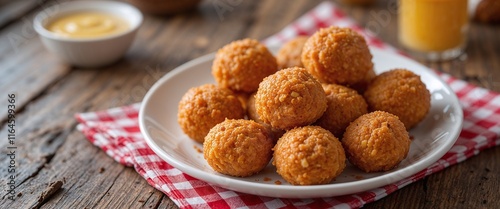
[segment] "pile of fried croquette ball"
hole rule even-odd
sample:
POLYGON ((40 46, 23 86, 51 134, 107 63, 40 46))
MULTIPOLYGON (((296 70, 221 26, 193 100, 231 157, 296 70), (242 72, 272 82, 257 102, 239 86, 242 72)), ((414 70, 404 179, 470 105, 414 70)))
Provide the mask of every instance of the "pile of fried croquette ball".
POLYGON ((424 119, 430 108, 430 93, 418 75, 406 69, 391 69, 378 75, 374 72, 371 53, 363 36, 351 29, 333 26, 318 31, 309 37, 299 37, 284 44, 275 57, 262 43, 251 39, 237 40, 219 49, 215 56, 211 70, 217 84, 207 84, 189 89, 182 98, 178 107, 178 122, 183 131, 192 139, 203 144, 203 156, 208 163, 216 172, 237 177, 247 177, 262 171, 272 161, 278 174, 292 185, 313 185, 330 183, 344 171, 347 161, 364 172, 379 172, 394 169, 408 154, 411 142, 408 131, 424 119))

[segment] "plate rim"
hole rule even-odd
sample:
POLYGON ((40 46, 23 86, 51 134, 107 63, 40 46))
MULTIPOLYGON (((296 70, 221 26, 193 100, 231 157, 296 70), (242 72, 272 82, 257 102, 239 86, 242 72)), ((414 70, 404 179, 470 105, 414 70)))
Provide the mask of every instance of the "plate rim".
POLYGON ((338 196, 336 195, 317 195, 325 191, 337 190, 341 189, 348 192, 344 192, 338 195, 343 195, 352 194, 358 192, 366 191, 397 182, 417 173, 427 168, 439 160, 455 143, 458 138, 463 126, 463 111, 460 105, 457 95, 445 81, 431 69, 409 58, 393 52, 373 47, 369 49, 373 52, 395 56, 397 56, 405 61, 422 67, 435 78, 440 81, 441 85, 448 91, 452 101, 448 102, 457 109, 457 120, 453 124, 460 124, 452 127, 458 131, 450 130, 449 142, 440 147, 433 153, 405 168, 395 171, 372 177, 351 182, 345 182, 334 184, 312 185, 299 186, 295 185, 290 185, 260 184, 230 177, 220 176, 212 173, 208 173, 192 166, 181 163, 167 153, 152 139, 147 130, 145 123, 146 118, 145 113, 147 105, 155 91, 166 82, 178 74, 183 72, 191 67, 210 60, 215 57, 215 52, 193 59, 177 67, 166 74, 156 82, 147 92, 142 102, 139 112, 139 122, 140 130, 148 146, 161 158, 174 167, 189 175, 207 183, 216 185, 230 190, 257 195, 263 195, 258 189, 272 190, 275 195, 267 195, 269 192, 264 192, 268 197, 285 198, 295 198, 298 196, 278 194, 285 191, 287 194, 291 192, 308 191, 314 190, 314 194, 302 194, 301 197, 309 198, 338 196), (224 178, 228 185, 222 185, 216 181, 220 178, 224 178), (363 184, 370 185, 369 188, 362 188, 361 190, 357 184, 363 184), (254 191, 243 191, 238 188, 244 186, 254 191), (242 186, 234 187, 235 183, 242 186), (386 180, 391 178, 391 182, 386 180))

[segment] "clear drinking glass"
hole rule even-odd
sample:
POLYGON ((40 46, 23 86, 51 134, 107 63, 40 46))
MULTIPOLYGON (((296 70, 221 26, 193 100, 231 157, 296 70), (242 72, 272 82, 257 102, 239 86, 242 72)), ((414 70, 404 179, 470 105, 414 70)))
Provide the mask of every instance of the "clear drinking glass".
POLYGON ((468 4, 467 0, 399 0, 398 23, 398 33, 399 42, 408 50, 411 55, 433 61, 447 60, 455 58, 462 54, 465 50, 467 39, 467 33, 469 21, 468 12, 468 4))

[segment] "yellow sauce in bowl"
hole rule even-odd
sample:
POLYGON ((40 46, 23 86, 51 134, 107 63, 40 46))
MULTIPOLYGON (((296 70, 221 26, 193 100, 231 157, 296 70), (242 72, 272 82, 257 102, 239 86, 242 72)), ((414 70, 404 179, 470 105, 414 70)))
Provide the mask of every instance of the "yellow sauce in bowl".
POLYGON ((62 16, 49 23, 46 28, 50 31, 56 34, 64 37, 75 38, 94 38, 107 36, 120 33, 125 31, 129 28, 129 24, 123 19, 115 15, 101 12, 89 11, 82 12, 77 12, 70 14, 62 16))
POLYGON ((399 0, 400 5, 399 18, 399 40, 405 46, 415 50, 424 52, 435 51, 437 52, 458 47, 466 43, 466 32, 468 21, 467 5, 467 0, 399 0))

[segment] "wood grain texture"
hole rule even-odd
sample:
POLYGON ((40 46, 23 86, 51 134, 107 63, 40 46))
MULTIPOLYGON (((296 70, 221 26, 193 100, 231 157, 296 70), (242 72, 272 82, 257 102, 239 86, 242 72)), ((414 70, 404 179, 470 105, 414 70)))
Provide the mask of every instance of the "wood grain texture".
MULTIPOLYGON (((29 208, 37 205, 38 199, 52 182, 63 181, 63 186, 40 204, 41 208, 176 208, 175 204, 165 195, 152 187, 131 168, 120 165, 86 140, 76 128, 74 113, 99 110, 139 102, 154 82, 176 67, 194 58, 213 52, 231 41, 248 37, 263 39, 279 31, 285 26, 320 3, 320 0, 274 1, 244 1, 222 14, 214 9, 213 2, 223 0, 206 0, 195 10, 172 16, 155 16, 147 15, 134 43, 123 59, 113 65, 98 69, 74 68, 64 63, 55 55, 48 53, 30 27, 29 21, 41 8, 65 1, 46 0, 40 6, 2 1, 0 11, 10 8, 20 8, 7 14, 10 19, 0 21, 8 23, 0 27, 0 93, 0 108, 6 107, 6 93, 16 93, 17 97, 17 174, 16 183, 18 195, 15 201, 8 200, 2 192, 1 208, 29 208)), ((500 157, 500 148, 496 147, 484 151, 462 163, 453 166, 405 187, 382 199, 366 205, 365 208, 495 208, 500 204, 499 181, 500 165, 497 161, 500 157)), ((500 91, 500 27, 471 23, 467 55, 451 62, 431 63, 420 60, 424 65, 496 91, 500 91)), ((369 8, 338 5, 361 25, 370 29, 386 42, 398 47, 396 14, 394 10, 395 0, 381 0, 369 8)), ((0 183, 2 191, 6 191, 7 171, 3 166, 0 170, 0 183)), ((5 111, 0 111, 0 136, 6 136, 5 111)), ((1 165, 8 165, 7 150, 2 148, 1 165)), ((0 147, 7 147, 7 140, 0 140, 0 147)))

